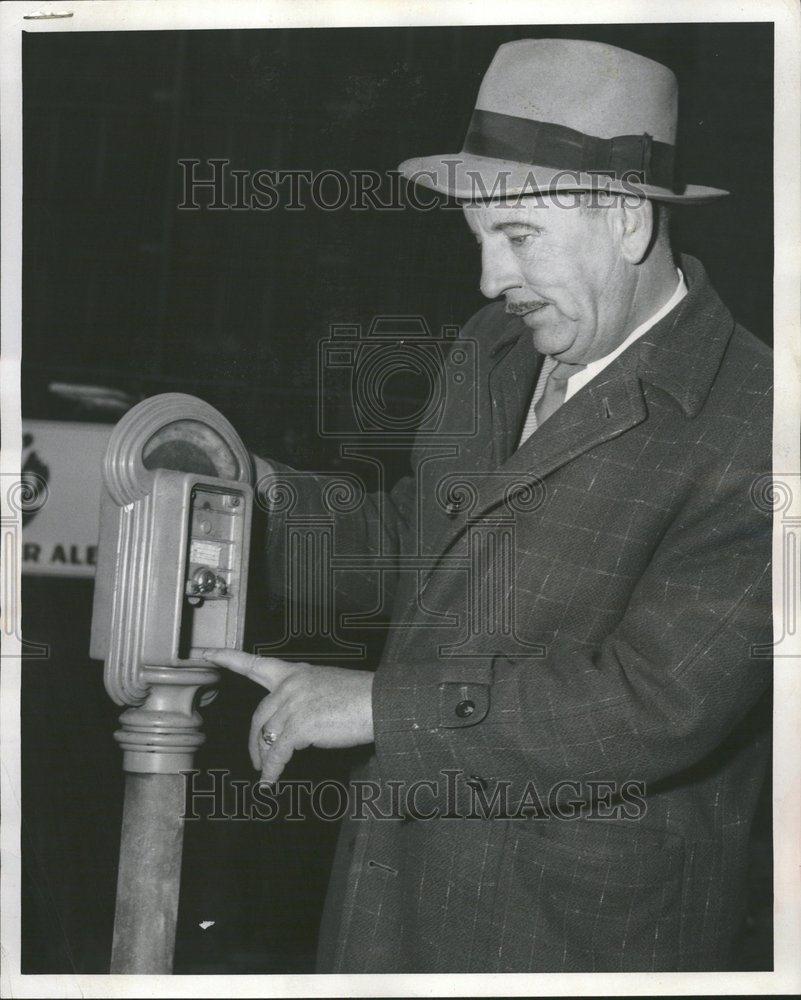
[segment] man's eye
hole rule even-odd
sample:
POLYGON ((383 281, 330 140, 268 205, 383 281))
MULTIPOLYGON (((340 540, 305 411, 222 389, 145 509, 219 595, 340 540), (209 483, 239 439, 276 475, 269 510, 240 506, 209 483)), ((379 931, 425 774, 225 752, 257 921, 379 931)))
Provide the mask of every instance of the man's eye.
POLYGON ((515 234, 507 233, 507 237, 510 243, 515 246, 525 246, 534 238, 536 234, 532 232, 528 232, 520 234, 515 234))

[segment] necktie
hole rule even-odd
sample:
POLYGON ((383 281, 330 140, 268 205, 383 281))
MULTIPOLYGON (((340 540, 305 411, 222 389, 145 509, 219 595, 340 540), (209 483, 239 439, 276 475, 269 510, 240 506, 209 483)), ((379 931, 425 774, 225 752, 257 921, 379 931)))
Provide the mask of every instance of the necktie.
POLYGON ((581 365, 562 363, 556 363, 548 375, 543 394, 535 406, 535 410, 538 428, 563 404, 565 398, 568 379, 586 366, 581 365))
POLYGON ((568 379, 586 366, 561 363, 551 356, 545 356, 518 445, 523 444, 533 432, 553 414, 565 400, 568 379))

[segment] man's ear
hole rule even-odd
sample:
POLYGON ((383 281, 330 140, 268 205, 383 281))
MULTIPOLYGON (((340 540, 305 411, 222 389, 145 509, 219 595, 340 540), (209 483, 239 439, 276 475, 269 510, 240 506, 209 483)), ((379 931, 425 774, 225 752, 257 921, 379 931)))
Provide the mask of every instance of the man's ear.
POLYGON ((654 231, 655 220, 653 204, 650 200, 642 198, 635 201, 631 199, 623 198, 621 202, 619 221, 620 228, 619 235, 622 254, 627 261, 633 264, 640 264, 648 252, 654 231))

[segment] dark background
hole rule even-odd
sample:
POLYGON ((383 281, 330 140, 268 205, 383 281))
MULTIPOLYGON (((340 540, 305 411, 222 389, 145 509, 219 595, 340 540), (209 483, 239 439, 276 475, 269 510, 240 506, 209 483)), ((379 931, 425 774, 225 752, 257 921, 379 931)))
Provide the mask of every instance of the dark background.
MULTIPOLYGON (((179 211, 179 158, 228 157, 233 169, 392 170, 408 156, 459 150, 481 78, 499 44, 522 37, 575 37, 618 44, 670 65, 681 88, 679 159, 685 180, 729 189, 732 198, 675 212, 674 244, 702 259, 715 286, 738 319, 768 343, 772 335, 772 24, 348 29, 40 34, 24 37, 23 417, 103 421, 103 413, 61 400, 47 389, 53 381, 107 386, 127 392, 133 401, 163 391, 186 391, 210 401, 233 422, 250 448, 300 467, 335 467, 336 447, 316 434, 317 344, 333 322, 368 324, 375 314, 421 314, 435 332, 444 324, 461 324, 482 304, 476 248, 459 211, 179 211)), ((49 660, 28 662, 23 673, 23 972, 106 972, 110 947, 122 790, 120 756, 111 738, 118 712, 103 691, 100 665, 87 659, 92 582, 28 577, 23 585, 25 639, 51 645, 49 660)), ((312 968, 316 930, 336 829, 327 823, 205 822, 188 823, 176 959, 176 972, 303 972, 312 968), (205 933, 197 925, 206 918, 217 922, 205 933)), ((252 777, 245 747, 249 716, 261 692, 227 677, 222 695, 205 713, 208 742, 198 756, 199 767, 230 767, 237 779, 252 777)), ((770 799, 766 790, 752 867, 754 897, 739 952, 743 968, 771 968, 770 799)), ((307 751, 292 763, 290 777, 345 776, 348 755, 307 751)), ((270 627, 256 584, 251 595, 251 627, 261 638, 270 627)))

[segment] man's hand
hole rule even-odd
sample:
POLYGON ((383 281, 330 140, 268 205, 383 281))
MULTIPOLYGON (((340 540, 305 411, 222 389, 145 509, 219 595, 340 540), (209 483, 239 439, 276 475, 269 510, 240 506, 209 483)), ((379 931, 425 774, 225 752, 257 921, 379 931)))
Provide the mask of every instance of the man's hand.
POLYGON ((206 649, 204 659, 250 678, 270 692, 259 704, 252 718, 249 740, 249 751, 254 768, 261 771, 261 781, 271 783, 276 782, 295 750, 313 745, 322 748, 338 748, 370 743, 374 740, 372 713, 372 673, 341 668, 289 662, 226 649, 206 649))

